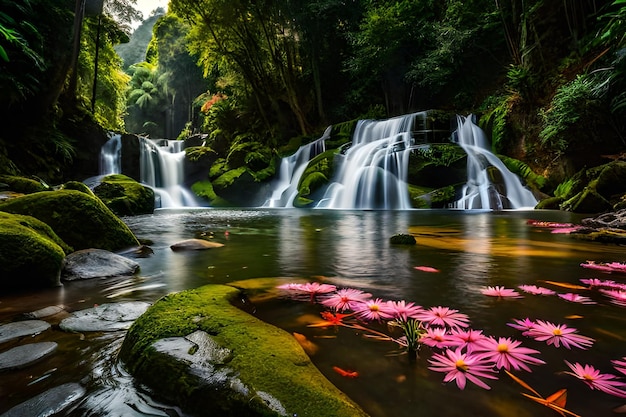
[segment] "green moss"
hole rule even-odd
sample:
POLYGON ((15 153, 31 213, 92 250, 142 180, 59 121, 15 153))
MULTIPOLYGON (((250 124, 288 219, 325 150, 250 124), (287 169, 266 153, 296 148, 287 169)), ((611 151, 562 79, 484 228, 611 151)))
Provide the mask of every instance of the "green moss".
POLYGON ((193 162, 197 162, 203 160, 214 160, 217 156, 217 152, 210 147, 206 146, 198 146, 192 147, 185 148, 186 158, 193 162))
POLYGON ((222 158, 220 158, 214 162, 211 166, 210 170, 209 171, 209 177, 210 179, 214 179, 220 176, 226 172, 227 172, 229 168, 226 159, 222 158))
POLYGON ((48 186, 38 181, 31 179, 17 176, 1 175, 0 178, 0 183, 4 183, 8 185, 10 190, 20 193, 28 194, 48 190, 49 188, 48 186))
POLYGON ((219 188, 225 188, 233 184, 235 180, 239 178, 243 174, 248 171, 246 167, 241 167, 236 169, 230 170, 226 172, 213 181, 213 186, 219 188))
POLYGON ((327 149, 337 148, 351 141, 353 133, 356 127, 358 120, 356 119, 354 120, 348 121, 340 123, 333 125, 331 130, 330 137, 326 142, 327 149))
POLYGON ((155 200, 155 195, 152 189, 141 184, 129 177, 121 174, 115 174, 104 177, 99 185, 95 187, 94 192, 104 203, 108 207, 116 214, 121 216, 128 215, 148 214, 154 212, 155 200))
POLYGON ((32 288, 38 286, 54 286, 60 284, 59 277, 65 255, 73 250, 59 238, 48 225, 32 217, 0 212, 0 275, 2 279, 0 283, 0 293, 7 288, 32 288))
POLYGON ((228 207, 232 205, 229 202, 218 196, 213 189, 213 186, 211 182, 207 180, 201 180, 203 181, 198 181, 191 186, 192 192, 199 197, 207 201, 211 206, 216 207, 228 207))
POLYGON ((516 159, 512 158, 502 155, 498 155, 508 169, 513 173, 522 178, 525 183, 532 187, 536 189, 542 189, 546 184, 546 178, 533 172, 529 166, 523 162, 516 159))
POLYGON ((82 192, 91 196, 95 196, 95 195, 89 187, 85 184, 81 182, 75 181, 70 181, 61 185, 60 189, 69 190, 73 190, 82 192))
MULTIPOLYGON (((163 371, 156 370, 156 366, 168 366, 161 357, 153 361, 155 355, 150 346, 159 339, 185 336, 197 330, 205 331, 220 344, 233 352, 227 366, 235 372, 246 386, 268 393, 278 399, 291 415, 306 416, 364 416, 365 414, 318 371, 293 337, 284 331, 261 321, 230 304, 241 296, 240 291, 234 287, 219 285, 209 285, 200 288, 166 296, 156 303, 133 324, 126 337, 120 355, 131 373, 140 375, 147 370, 153 375, 158 375, 158 385, 186 407, 199 410, 222 405, 208 396, 195 395, 198 389, 192 376, 180 369, 163 371), (168 380, 168 375, 175 375, 175 380, 168 380), (191 400, 201 403, 192 404, 191 400)), ((266 408, 251 401, 249 415, 271 415, 266 408)), ((219 415, 228 416, 242 415, 242 410, 224 411, 219 415)))
POLYGON ((114 251, 140 244, 128 227, 107 208, 101 200, 78 191, 70 190, 59 190, 34 193, 0 203, 0 211, 16 214, 28 215, 37 218, 50 226, 61 239, 76 250, 88 248, 97 248, 114 251))

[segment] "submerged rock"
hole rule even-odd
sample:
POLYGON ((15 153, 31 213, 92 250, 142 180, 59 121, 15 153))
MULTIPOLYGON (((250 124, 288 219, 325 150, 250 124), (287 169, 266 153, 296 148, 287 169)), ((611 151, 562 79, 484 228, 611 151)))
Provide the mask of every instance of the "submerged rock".
POLYGON ((141 384, 145 384, 158 395, 196 415, 219 415, 223 417, 256 416, 306 416, 362 417, 368 415, 326 379, 313 364, 291 334, 261 321, 234 306, 232 302, 241 298, 241 290, 225 285, 210 285, 166 296, 157 302, 133 324, 124 341, 119 357, 141 384))
POLYGON ((74 332, 92 332, 99 331, 103 332, 123 330, 128 329, 137 318, 146 311, 150 304, 143 302, 124 302, 120 303, 104 304, 95 307, 75 312, 68 317, 62 320, 59 325, 62 330, 74 332))
POLYGON ((407 234, 396 234, 390 238, 390 243, 393 244, 414 245, 416 244, 416 240, 414 236, 407 234))
POLYGON ((216 242, 212 242, 202 239, 188 239, 174 244, 169 247, 174 251, 182 251, 205 250, 215 248, 223 247, 224 244, 216 242))
POLYGON ((50 306, 34 311, 23 314, 25 318, 32 319, 37 319, 54 315, 60 313, 64 311, 64 306, 60 305, 55 306, 50 306))
POLYGON ((32 343, 18 346, 10 349, 4 352, 0 353, 0 371, 22 368, 34 363, 48 356, 54 352, 58 346, 56 342, 42 342, 40 343, 32 343))
POLYGON ((47 330, 52 326, 48 323, 41 320, 24 320, 26 321, 21 321, 0 325, 0 343, 2 343, 25 336, 35 335, 47 330))
POLYGON ((62 279, 68 281, 82 279, 101 278, 128 275, 132 275, 136 273, 140 267, 138 263, 125 257, 105 250, 97 249, 84 249, 70 254, 65 258, 62 273, 62 279))
POLYGON ((0 416, 1 417, 49 416, 56 415, 75 403, 85 395, 86 391, 82 386, 76 383, 67 383, 51 389, 12 408, 0 416))

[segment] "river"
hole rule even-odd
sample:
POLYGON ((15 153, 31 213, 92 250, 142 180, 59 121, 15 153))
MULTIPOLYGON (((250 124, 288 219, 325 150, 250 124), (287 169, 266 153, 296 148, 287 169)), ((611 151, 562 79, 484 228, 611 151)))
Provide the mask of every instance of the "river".
MULTIPOLYGON (((407 300, 422 306, 449 306, 470 316, 472 327, 490 335, 515 338, 528 347, 539 350, 546 365, 533 366, 533 373, 515 373, 545 397, 562 388, 569 390, 567 409, 581 416, 609 416, 626 401, 588 388, 580 381, 566 374, 565 361, 592 364, 604 372, 613 372, 610 360, 626 357, 626 331, 624 310, 595 292, 578 289, 579 294, 592 297, 596 304, 571 303, 556 296, 536 296, 525 294, 521 299, 499 299, 483 295, 479 289, 488 286, 516 287, 523 284, 540 285, 562 293, 573 291, 553 282, 581 285, 580 278, 620 279, 620 275, 607 275, 579 267, 584 261, 625 261, 626 248, 589 242, 526 224, 528 219, 577 223, 581 216, 555 211, 495 211, 429 210, 367 211, 284 209, 162 209, 151 215, 122 218, 140 239, 149 239, 154 255, 137 259, 142 269, 136 276, 67 283, 61 288, 0 296, 0 323, 18 319, 21 314, 52 305, 64 305, 69 312, 98 304, 132 300, 153 302, 165 294, 207 284, 276 277, 278 283, 316 281, 362 290, 386 300, 407 300), (527 338, 506 323, 527 317, 563 323, 596 340, 590 350, 556 348, 527 338), (180 240, 201 236, 226 244, 222 248, 193 252, 174 252, 169 247, 180 240), (416 235, 416 246, 391 245, 388 238, 401 232, 416 235), (415 266, 431 266, 440 272, 421 271, 415 266)), ((453 417, 459 416, 506 417, 554 416, 556 412, 520 395, 527 391, 502 372, 498 381, 489 381, 491 391, 472 386, 460 391, 454 383, 442 384, 443 375, 428 370, 429 349, 424 347, 417 362, 410 362, 392 343, 367 339, 350 328, 324 329, 307 327, 307 323, 320 318, 321 306, 273 297, 252 297, 257 316, 290 332, 302 333, 318 349, 311 359, 327 377, 374 417, 392 416, 453 417), (334 366, 358 371, 359 378, 345 378, 332 370, 334 366)), ((67 334, 54 327, 49 334, 36 336, 58 341, 60 350, 52 358, 25 369, 0 375, 0 413, 45 390, 70 380, 87 386, 88 396, 65 415, 122 416, 183 416, 178 407, 153 400, 149 394, 138 388, 115 359, 125 333, 91 334, 67 334)))

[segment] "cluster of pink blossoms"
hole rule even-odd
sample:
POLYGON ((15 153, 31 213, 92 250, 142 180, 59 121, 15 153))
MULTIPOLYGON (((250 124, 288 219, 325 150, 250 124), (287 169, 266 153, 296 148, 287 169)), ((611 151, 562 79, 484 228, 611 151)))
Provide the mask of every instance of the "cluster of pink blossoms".
MULTIPOLYGON (((508 338, 495 338, 484 335, 482 331, 469 328, 470 321, 467 315, 449 307, 437 306, 426 308, 404 300, 396 301, 385 301, 379 298, 372 298, 371 294, 355 289, 340 289, 324 284, 295 284, 291 283, 277 287, 296 299, 308 299, 319 303, 335 313, 348 313, 345 317, 352 317, 362 322, 371 322, 394 321, 398 323, 417 322, 422 330, 417 336, 417 342, 436 350, 429 360, 429 369, 438 372, 445 372, 444 382, 455 381, 460 390, 465 388, 467 380, 489 390, 489 386, 481 379, 497 379, 499 369, 531 371, 529 365, 540 365, 545 363, 534 356, 541 352, 521 346, 521 342, 508 338)), ((399 339, 388 338, 406 346, 406 336, 399 339)), ((355 327, 335 319, 331 324, 355 327)), ((360 328, 367 331, 367 327, 360 328)))

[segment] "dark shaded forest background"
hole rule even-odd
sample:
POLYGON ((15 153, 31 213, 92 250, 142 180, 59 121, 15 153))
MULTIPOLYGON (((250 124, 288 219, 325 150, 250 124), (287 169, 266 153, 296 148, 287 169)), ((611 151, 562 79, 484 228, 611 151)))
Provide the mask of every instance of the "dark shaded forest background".
POLYGON ((328 125, 360 118, 385 118, 420 110, 437 109, 462 114, 475 114, 490 138, 495 152, 518 159, 548 179, 546 192, 585 166, 592 166, 619 157, 626 148, 626 90, 625 69, 626 1, 549 0, 379 0, 170 0, 167 13, 161 8, 144 17, 134 8, 136 0, 105 0, 101 14, 98 0, 0 0, 0 174, 35 176, 54 184, 90 173, 80 162, 100 148, 103 131, 131 132, 155 138, 183 139, 198 133, 208 135, 203 153, 214 154, 226 163, 262 166, 320 135, 328 125), (130 29, 132 22, 143 22, 134 32, 130 29))

